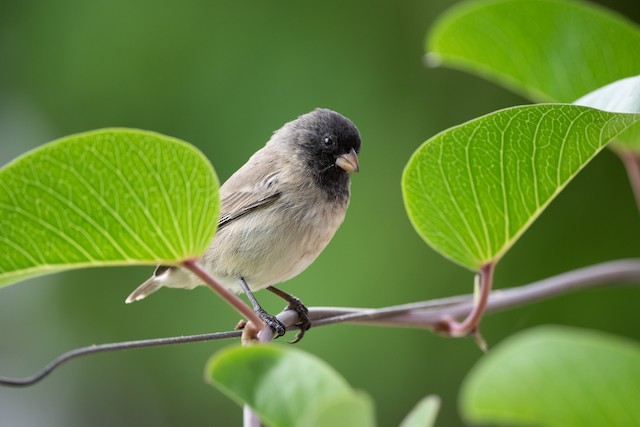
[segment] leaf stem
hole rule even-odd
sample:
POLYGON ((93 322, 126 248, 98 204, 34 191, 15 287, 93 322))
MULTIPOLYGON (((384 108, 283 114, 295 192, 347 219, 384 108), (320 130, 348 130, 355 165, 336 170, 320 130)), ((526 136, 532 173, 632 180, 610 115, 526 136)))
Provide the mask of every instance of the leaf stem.
POLYGON ((265 325, 261 319, 239 298, 234 294, 225 288, 201 267, 199 263, 194 259, 190 259, 182 262, 181 265, 192 272, 197 276, 224 300, 249 321, 253 323, 258 329, 263 329, 265 325))
POLYGON ((633 191, 638 208, 640 211, 640 156, 634 152, 630 151, 616 151, 616 152, 622 160, 625 167, 632 190, 633 191))
POLYGON ((480 281, 480 287, 477 301, 474 305, 471 311, 462 322, 457 322, 449 315, 446 316, 441 325, 436 327, 436 331, 455 337, 463 337, 471 334, 475 334, 477 339, 481 339, 479 335, 479 324, 486 309, 493 282, 493 271, 496 264, 492 262, 484 265, 479 269, 480 281))

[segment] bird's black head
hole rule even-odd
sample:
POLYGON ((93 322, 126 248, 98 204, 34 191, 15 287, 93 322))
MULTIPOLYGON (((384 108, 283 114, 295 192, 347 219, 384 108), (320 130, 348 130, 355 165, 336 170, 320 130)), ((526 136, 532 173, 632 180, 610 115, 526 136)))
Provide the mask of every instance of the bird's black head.
POLYGON ((347 118, 333 110, 319 108, 311 112, 301 116, 296 120, 287 124, 288 130, 293 133, 295 144, 299 147, 298 154, 301 160, 306 164, 318 184, 330 198, 348 198, 349 192, 349 173, 359 171, 358 156, 361 145, 361 140, 357 127, 347 118))

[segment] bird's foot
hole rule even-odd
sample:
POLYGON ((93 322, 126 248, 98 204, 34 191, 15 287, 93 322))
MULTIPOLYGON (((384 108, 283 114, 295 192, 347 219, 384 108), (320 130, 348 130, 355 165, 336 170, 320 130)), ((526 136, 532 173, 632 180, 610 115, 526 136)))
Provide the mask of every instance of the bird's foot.
POLYGON ((284 335, 286 331, 286 328, 284 324, 274 316, 268 313, 261 308, 255 312, 265 324, 273 330, 274 334, 274 339, 284 335))
POLYGON ((285 309, 286 310, 293 310, 297 312, 299 316, 299 321, 297 324, 300 329, 296 336, 294 340, 289 342, 290 344, 294 344, 300 341, 303 337, 306 331, 310 329, 311 325, 311 322, 308 309, 301 301, 301 300, 296 297, 291 296, 291 297, 288 301, 289 303, 285 309))

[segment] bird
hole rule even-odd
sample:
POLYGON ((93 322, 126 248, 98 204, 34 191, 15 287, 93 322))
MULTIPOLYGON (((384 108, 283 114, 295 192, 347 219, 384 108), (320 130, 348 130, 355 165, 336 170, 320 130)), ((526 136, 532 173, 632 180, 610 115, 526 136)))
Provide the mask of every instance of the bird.
MULTIPOLYGON (((203 268, 229 290, 238 293, 245 292, 257 315, 280 336, 286 332, 284 325, 274 316, 265 312, 252 293, 265 288, 289 302, 287 308, 295 310, 300 314, 300 330, 294 342, 299 341, 310 326, 308 311, 299 299, 275 287, 299 274, 309 266, 326 247, 343 221, 350 201, 350 173, 359 172, 360 133, 352 121, 338 112, 324 108, 318 108, 285 124, 220 187, 220 214, 216 233, 199 261, 203 268)), ((194 274, 178 266, 158 265, 151 277, 134 290, 126 300, 126 304, 141 300, 162 287, 191 289, 203 284, 194 274)))

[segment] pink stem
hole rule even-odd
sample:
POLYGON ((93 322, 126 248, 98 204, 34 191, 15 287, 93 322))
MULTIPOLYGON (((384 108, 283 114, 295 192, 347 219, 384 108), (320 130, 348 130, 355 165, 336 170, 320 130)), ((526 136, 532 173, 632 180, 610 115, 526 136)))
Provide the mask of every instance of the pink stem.
POLYGON ((462 322, 458 322, 451 320, 445 322, 445 332, 452 336, 457 337, 478 333, 479 324, 486 309, 492 287, 493 277, 494 263, 484 264, 480 269, 480 286, 479 297, 472 310, 466 318, 462 322))
POLYGON ((640 156, 632 151, 619 151, 617 153, 623 161, 635 198, 638 207, 640 210, 640 156))
POLYGON ((249 321, 253 323, 258 329, 263 329, 265 325, 263 321, 240 299, 234 294, 225 288, 203 269, 196 260, 191 259, 182 262, 181 265, 195 274, 216 293, 249 321))

